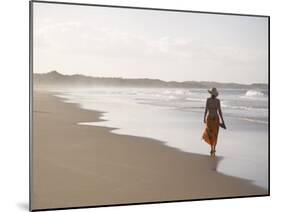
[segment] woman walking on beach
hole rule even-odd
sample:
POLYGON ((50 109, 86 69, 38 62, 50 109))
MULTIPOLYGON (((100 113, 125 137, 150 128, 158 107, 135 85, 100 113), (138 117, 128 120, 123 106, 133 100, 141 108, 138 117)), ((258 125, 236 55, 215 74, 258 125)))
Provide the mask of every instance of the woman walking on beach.
POLYGON ((220 100, 216 97, 218 96, 218 92, 216 88, 212 88, 212 89, 207 91, 211 94, 211 97, 207 99, 206 104, 206 106, 204 116, 204 123, 206 123, 206 126, 202 136, 202 139, 211 146, 211 152, 209 153, 213 154, 216 152, 217 138, 218 138, 219 126, 220 126, 225 129, 226 129, 224 122, 223 116, 222 114, 220 100), (221 123, 220 125, 220 121, 221 119, 221 123))

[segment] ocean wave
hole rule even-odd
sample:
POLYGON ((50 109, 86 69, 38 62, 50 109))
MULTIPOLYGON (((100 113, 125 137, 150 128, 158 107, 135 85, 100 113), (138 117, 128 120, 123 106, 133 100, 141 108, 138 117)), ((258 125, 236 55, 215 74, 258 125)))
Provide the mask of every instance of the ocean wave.
POLYGON ((267 96, 264 92, 256 90, 249 90, 242 96, 241 97, 241 98, 245 98, 256 99, 266 98, 267 96))
POLYGON ((242 118, 242 117, 239 119, 243 120, 256 123, 263 124, 268 124, 268 121, 255 119, 253 118, 242 118))
POLYGON ((185 99, 185 100, 195 102, 204 102, 207 100, 199 98, 188 97, 186 98, 185 99))
POLYGON ((162 93, 166 95, 170 94, 179 95, 189 95, 192 93, 187 89, 166 89, 168 90, 164 90, 162 93))
POLYGON ((260 107, 246 106, 242 106, 226 105, 222 105, 222 107, 228 109, 243 110, 251 110, 262 111, 266 111, 269 109, 267 108, 260 107))
POLYGON ((177 99, 177 97, 173 95, 169 95, 168 98, 169 99, 177 99))

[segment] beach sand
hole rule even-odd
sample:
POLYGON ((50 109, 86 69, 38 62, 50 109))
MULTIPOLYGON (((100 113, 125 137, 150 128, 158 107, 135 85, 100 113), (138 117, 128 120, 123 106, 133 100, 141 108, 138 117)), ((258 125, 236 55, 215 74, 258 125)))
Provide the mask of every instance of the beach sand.
POLYGON ((70 103, 65 103, 60 99, 47 92, 34 92, 33 119, 33 140, 32 189, 32 209, 39 209, 107 205, 180 200, 259 195, 267 195, 268 191, 254 185, 249 181, 219 173, 215 170, 220 159, 208 156, 183 152, 177 149, 166 146, 160 141, 139 137, 114 134, 110 132, 112 128, 83 125, 78 125, 77 122, 91 122, 100 120, 101 112, 80 109, 78 105, 70 103))

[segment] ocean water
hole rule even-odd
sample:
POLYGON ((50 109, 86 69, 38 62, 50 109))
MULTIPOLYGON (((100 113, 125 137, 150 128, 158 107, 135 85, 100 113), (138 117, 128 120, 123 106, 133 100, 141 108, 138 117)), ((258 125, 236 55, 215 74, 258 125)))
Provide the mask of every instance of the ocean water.
MULTIPOLYGON (((174 147, 182 151, 209 155, 209 146, 201 140, 202 133, 204 129, 203 116, 206 99, 209 95, 206 89, 140 88, 95 87, 60 91, 58 96, 64 98, 66 102, 78 103, 82 108, 104 112, 101 118, 106 121, 99 122, 77 123, 87 125, 111 127, 116 129, 112 131, 113 133, 138 136, 151 138, 163 141, 168 146, 174 147)), ((222 158, 218 164, 217 171, 230 175, 250 180, 254 184, 267 188, 268 184, 268 95, 267 90, 223 89, 221 89, 219 97, 221 102, 224 118, 227 126, 227 130, 220 129, 216 155, 222 158)))

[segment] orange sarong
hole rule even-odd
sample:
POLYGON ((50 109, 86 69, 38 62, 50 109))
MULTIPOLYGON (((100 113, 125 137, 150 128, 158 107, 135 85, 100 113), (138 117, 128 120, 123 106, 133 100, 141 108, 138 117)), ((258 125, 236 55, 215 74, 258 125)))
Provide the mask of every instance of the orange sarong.
POLYGON ((207 118, 206 125, 205 129, 203 133, 202 138, 205 142, 212 146, 216 145, 217 143, 218 134, 219 130, 219 116, 213 117, 208 116, 207 118))

